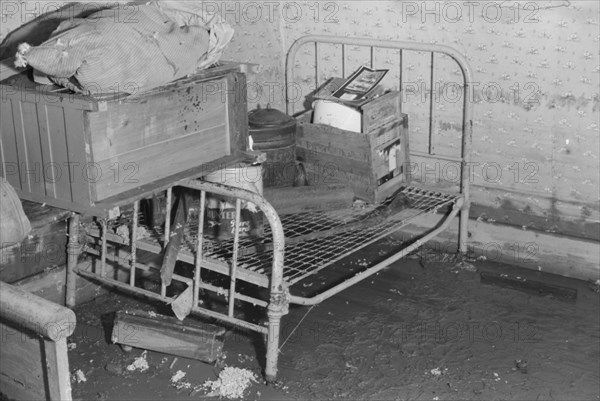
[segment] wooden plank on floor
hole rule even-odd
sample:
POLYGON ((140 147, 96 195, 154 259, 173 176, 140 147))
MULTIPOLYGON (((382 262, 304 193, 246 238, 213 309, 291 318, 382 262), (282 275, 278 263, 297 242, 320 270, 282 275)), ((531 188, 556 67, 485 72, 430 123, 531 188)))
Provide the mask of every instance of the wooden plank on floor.
POLYGON ((135 311, 118 311, 113 325, 112 342, 138 348, 151 350, 184 357, 196 359, 210 363, 214 362, 220 354, 223 348, 223 336, 226 329, 208 324, 203 324, 188 319, 182 322, 172 317, 137 310, 135 311))

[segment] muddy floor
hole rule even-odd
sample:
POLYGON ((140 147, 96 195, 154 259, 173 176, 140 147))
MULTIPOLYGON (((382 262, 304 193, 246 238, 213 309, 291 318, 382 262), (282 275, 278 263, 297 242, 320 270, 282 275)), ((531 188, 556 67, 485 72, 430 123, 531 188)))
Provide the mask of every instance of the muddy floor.
MULTIPOLYGON (((260 380, 248 388, 244 399, 299 400, 360 399, 379 400, 600 400, 600 304, 598 290, 588 283, 484 261, 473 262, 476 272, 450 259, 418 256, 399 261, 377 275, 314 307, 292 307, 283 324, 278 383, 267 386, 260 380), (554 294, 525 286, 519 289, 512 283, 535 282, 562 290, 554 294), (490 283, 482 282, 482 274, 489 273, 500 279, 490 283)), ((265 361, 260 337, 229 329, 224 338, 224 357, 215 365, 150 351, 145 354, 148 370, 127 371, 127 367, 144 352, 134 348, 129 354, 110 342, 111 320, 117 310, 139 308, 166 313, 160 306, 113 293, 81 306, 77 309, 78 327, 69 341, 70 368, 73 373, 73 397, 82 400, 170 400, 213 399, 201 385, 208 380, 215 380, 224 365, 247 369, 260 376, 265 361), (172 378, 179 371, 186 374, 183 379, 173 383, 172 378)), ((363 265, 369 255, 342 264, 341 269, 354 270, 363 265)), ((302 287, 308 290, 313 284, 305 283, 302 287)))

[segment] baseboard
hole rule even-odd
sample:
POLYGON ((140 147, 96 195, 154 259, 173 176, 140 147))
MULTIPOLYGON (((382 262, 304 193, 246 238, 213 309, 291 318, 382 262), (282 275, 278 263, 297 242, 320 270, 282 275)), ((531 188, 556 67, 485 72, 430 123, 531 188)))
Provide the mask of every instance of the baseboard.
MULTIPOLYGON (((470 220, 468 228, 469 236, 467 243, 469 254, 476 258, 496 261, 526 268, 583 280, 598 280, 600 276, 600 242, 567 237, 549 233, 520 229, 513 226, 470 220)), ((446 252, 453 252, 457 250, 458 236, 458 219, 455 219, 447 230, 426 245, 446 252)), ((421 235, 426 228, 434 226, 440 217, 429 214, 425 214, 415 219, 403 231, 403 235, 411 237, 421 235)))

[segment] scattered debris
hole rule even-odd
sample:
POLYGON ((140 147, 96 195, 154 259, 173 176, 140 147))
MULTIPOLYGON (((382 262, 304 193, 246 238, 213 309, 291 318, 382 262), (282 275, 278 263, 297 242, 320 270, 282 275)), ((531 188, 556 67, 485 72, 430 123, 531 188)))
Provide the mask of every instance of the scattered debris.
POLYGON ((130 232, 128 226, 124 225, 123 225, 116 227, 115 233, 121 237, 126 243, 129 243, 130 232))
POLYGON ((589 280, 591 290, 597 293, 600 293, 600 279, 594 281, 593 280, 589 280))
POLYGON ((135 358, 134 362, 127 366, 127 370, 130 371, 134 371, 138 370, 141 372, 143 372, 149 369, 149 367, 148 363, 146 359, 147 353, 147 351, 144 351, 141 355, 140 357, 135 358))
POLYGON ((437 368, 431 369, 430 372, 432 375, 437 376, 441 376, 442 374, 442 372, 439 367, 437 368))
POLYGON ((182 379, 186 376, 186 372, 184 372, 180 370, 178 370, 171 378, 171 385, 175 387, 178 390, 189 389, 193 386, 190 382, 186 381, 182 381, 182 379))
POLYGON ((495 382, 496 381, 500 381, 502 379, 499 376, 499 374, 495 372, 493 372, 495 382))
POLYGON ((368 203, 359 199, 355 199, 357 200, 354 200, 353 205, 352 207, 356 209, 363 209, 367 207, 368 205, 368 203))
POLYGON ((78 383, 86 382, 87 380, 86 376, 85 375, 81 369, 78 369, 72 376, 72 381, 76 381, 78 383))
POLYGON ((171 378, 171 383, 175 383, 178 382, 186 376, 186 372, 181 371, 183 370, 178 370, 171 378))
POLYGON ((73 350, 77 348, 77 344, 75 343, 68 343, 67 345, 67 349, 69 350, 73 350))
MULTIPOLYGON (((130 229, 128 225, 122 224, 115 229, 115 233, 123 240, 126 245, 130 243, 130 239, 131 235, 130 229)), ((151 237, 151 233, 146 227, 142 225, 138 225, 136 233, 136 239, 142 239, 151 237)))
POLYGON ((249 355, 239 354, 238 355, 238 362, 240 363, 244 363, 249 361, 253 361, 254 359, 254 357, 249 355))
POLYGON ((216 396, 234 399, 243 398, 246 390, 251 384, 253 382, 257 382, 256 376, 251 370, 232 367, 225 367, 220 373, 218 379, 213 381, 206 381, 202 386, 209 391, 208 396, 216 396))
POLYGON ((516 371, 517 370, 521 372, 522 373, 527 373, 527 364, 528 366, 527 360, 523 360, 519 359, 520 360, 515 360, 515 366, 512 371, 516 371))
POLYGON ((182 321, 190 314, 194 306, 194 294, 192 286, 189 286, 171 302, 171 307, 174 313, 179 320, 182 321))
MULTIPOLYGON (((179 391, 183 390, 184 389, 190 389, 192 388, 192 384, 190 382, 186 381, 180 381, 182 382, 173 383, 172 385, 179 391)), ((194 391, 198 391, 200 390, 195 388, 194 391)))
POLYGON ((348 362, 346 362, 345 367, 351 370, 355 370, 359 369, 357 367, 353 365, 348 362))
POLYGON ((463 260, 458 261, 455 265, 455 268, 459 270, 472 272, 476 272, 477 270, 477 268, 472 264, 463 259, 463 260))

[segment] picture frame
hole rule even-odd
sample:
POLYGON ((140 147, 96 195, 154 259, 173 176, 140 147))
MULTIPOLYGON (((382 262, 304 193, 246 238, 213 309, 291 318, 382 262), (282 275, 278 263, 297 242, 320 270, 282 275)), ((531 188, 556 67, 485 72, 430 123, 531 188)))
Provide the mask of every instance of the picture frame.
POLYGON ((352 74, 342 85, 339 89, 332 93, 332 96, 343 101, 352 102, 360 101, 368 95, 378 84, 382 80, 389 70, 387 69, 374 69, 364 66, 362 66, 352 74))

